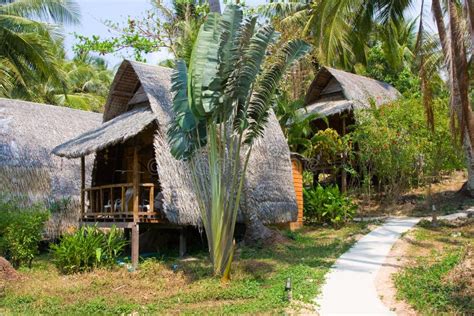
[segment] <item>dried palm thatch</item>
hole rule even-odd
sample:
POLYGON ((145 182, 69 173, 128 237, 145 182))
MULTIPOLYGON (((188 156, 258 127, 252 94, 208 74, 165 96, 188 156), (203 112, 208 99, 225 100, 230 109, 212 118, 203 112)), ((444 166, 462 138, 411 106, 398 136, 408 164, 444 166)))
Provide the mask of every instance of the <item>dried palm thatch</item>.
MULTIPOLYGON (((133 131, 136 134, 150 124, 148 113, 153 113, 157 127, 154 139, 155 156, 163 197, 164 213, 170 222, 181 225, 200 225, 200 213, 198 209, 189 166, 186 162, 176 160, 171 154, 166 137, 166 133, 173 114, 170 91, 171 85, 171 69, 136 62, 124 61, 119 68, 111 88, 104 112, 104 125, 98 129, 87 133, 82 137, 57 147, 54 153, 64 157, 79 157, 101 149, 110 144, 122 142, 132 134, 132 126, 136 127, 133 131), (92 135, 100 135, 101 140, 85 139, 92 135), (111 126, 123 124, 122 129, 111 126), (141 110, 133 110, 139 106, 141 110), (140 123, 132 123, 139 119, 140 123)), ((292 172, 289 149, 275 116, 272 115, 264 136, 254 149, 250 161, 246 182, 245 197, 241 207, 248 207, 254 209, 264 223, 281 223, 296 220, 297 210, 294 188, 292 182, 292 172)))
POLYGON ((317 113, 322 117, 326 117, 345 112, 350 112, 354 110, 370 108, 371 104, 378 106, 395 100, 400 97, 400 93, 392 86, 387 83, 373 79, 324 66, 319 72, 310 87, 305 99, 306 108, 300 111, 310 114, 317 113))
MULTIPOLYGON (((0 99, 0 186, 3 192, 28 196, 33 202, 50 198, 60 198, 66 196, 79 196, 80 182, 80 165, 78 161, 71 161, 62 159, 51 154, 51 150, 56 146, 71 138, 100 125, 100 114, 44 104, 40 104, 16 100, 0 99)), ((93 160, 89 159, 88 168, 93 160)))
MULTIPOLYGON (((80 189, 80 165, 79 161, 63 159, 51 154, 51 150, 57 145, 90 129, 99 126, 101 122, 100 114, 44 104, 40 104, 16 100, 0 99, 0 193, 3 198, 19 198, 22 202, 27 204, 41 202, 49 206, 64 199, 69 199, 69 213, 54 214, 46 227, 48 237, 54 238, 67 226, 77 224, 79 209, 78 205, 80 189)), ((90 176, 92 168, 93 156, 86 160, 86 183, 90 182, 90 176)))

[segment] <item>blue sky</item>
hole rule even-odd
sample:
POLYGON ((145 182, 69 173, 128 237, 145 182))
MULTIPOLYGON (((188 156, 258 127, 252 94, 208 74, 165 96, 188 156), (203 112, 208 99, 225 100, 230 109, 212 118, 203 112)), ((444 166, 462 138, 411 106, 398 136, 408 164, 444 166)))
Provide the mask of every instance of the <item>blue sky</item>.
MULTIPOLYGON (((150 0, 78 0, 81 10, 82 19, 81 24, 71 27, 65 27, 66 37, 65 43, 69 58, 73 56, 72 47, 75 41, 74 32, 85 36, 98 35, 104 38, 111 35, 103 22, 105 20, 111 20, 115 22, 126 21, 127 16, 140 17, 144 11, 151 8, 150 0)), ((147 63, 156 63, 169 56, 166 52, 150 54, 147 58, 147 63)), ((106 57, 110 67, 113 67, 122 61, 122 57, 118 56, 108 55, 106 57)), ((421 0, 415 0, 413 8, 408 13, 409 16, 418 16, 421 0)), ((425 1, 425 8, 426 20, 432 24, 430 13, 431 0, 425 1)), ((247 0, 245 4, 252 6, 265 3, 265 0, 247 0)))

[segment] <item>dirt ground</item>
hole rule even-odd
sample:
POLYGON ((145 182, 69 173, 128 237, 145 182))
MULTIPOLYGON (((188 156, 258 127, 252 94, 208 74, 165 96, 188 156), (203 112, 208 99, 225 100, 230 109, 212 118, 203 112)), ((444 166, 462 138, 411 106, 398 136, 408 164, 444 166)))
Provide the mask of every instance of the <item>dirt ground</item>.
POLYGON ((399 315, 405 315, 409 316, 416 315, 416 312, 405 302, 396 299, 396 289, 392 277, 396 273, 403 267, 407 265, 413 258, 410 258, 407 253, 410 245, 411 238, 408 236, 404 236, 397 241, 394 245, 388 256, 386 261, 382 266, 376 276, 375 285, 380 298, 384 304, 399 315))
MULTIPOLYGON (((396 298, 397 293, 393 278, 395 274, 399 272, 405 267, 416 264, 418 258, 422 257, 429 258, 433 251, 437 251, 441 253, 446 249, 461 244, 457 236, 462 236, 468 240, 473 240, 474 234, 474 230, 473 219, 462 219, 441 223, 442 227, 438 227, 431 228, 432 232, 428 235, 420 229, 416 228, 407 233, 395 243, 384 264, 377 274, 375 284, 379 296, 383 303, 398 315, 417 315, 416 311, 405 302, 396 298)), ((464 282, 471 282, 466 288, 469 293, 463 293, 463 295, 471 295, 474 291, 474 275, 472 250, 467 253, 462 263, 450 272, 448 276, 456 280, 455 283, 464 282)))
POLYGON ((359 216, 379 216, 383 215, 390 216, 420 216, 443 215, 456 212, 474 205, 474 199, 466 195, 461 190, 466 180, 466 175, 464 171, 459 171, 444 177, 441 181, 425 187, 414 189, 407 193, 401 195, 397 200, 388 202, 371 200, 369 201, 359 200, 360 207, 359 216), (434 211, 431 205, 434 205, 434 211))

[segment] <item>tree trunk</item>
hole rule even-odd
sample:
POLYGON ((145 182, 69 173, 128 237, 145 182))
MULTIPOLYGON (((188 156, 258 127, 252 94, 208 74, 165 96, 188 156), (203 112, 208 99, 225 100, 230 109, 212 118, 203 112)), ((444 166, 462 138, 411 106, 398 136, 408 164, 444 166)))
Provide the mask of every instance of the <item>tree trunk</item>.
POLYGON ((466 184, 464 186, 463 191, 467 194, 472 197, 474 197, 474 153, 472 149, 473 149, 470 143, 469 144, 469 139, 466 135, 464 138, 464 142, 463 146, 465 151, 466 159, 466 163, 467 171, 468 175, 466 184))
POLYGON ((460 122, 461 128, 465 127, 462 131, 467 131, 468 136, 471 144, 474 144, 474 121, 469 98, 469 78, 466 48, 464 44, 464 34, 461 23, 461 19, 458 15, 455 0, 448 0, 448 8, 450 19, 450 39, 452 66, 452 77, 456 79, 452 81, 457 87, 460 98, 460 122))
POLYGON ((432 9, 446 62, 446 66, 449 74, 449 83, 451 95, 451 108, 459 123, 462 136, 463 146, 466 153, 466 166, 468 173, 467 183, 465 187, 468 193, 474 196, 474 156, 472 143, 474 145, 474 125, 468 92, 468 78, 466 53, 461 36, 461 28, 453 0, 448 0, 448 10, 450 21, 450 32, 449 37, 444 23, 443 12, 439 0, 432 0, 432 9))
POLYGON ((220 2, 219 0, 209 0, 209 2, 210 12, 221 13, 220 2))
POLYGON ((474 52, 474 0, 466 0, 466 2, 465 2, 468 20, 469 28, 471 39, 472 44, 471 48, 474 52))

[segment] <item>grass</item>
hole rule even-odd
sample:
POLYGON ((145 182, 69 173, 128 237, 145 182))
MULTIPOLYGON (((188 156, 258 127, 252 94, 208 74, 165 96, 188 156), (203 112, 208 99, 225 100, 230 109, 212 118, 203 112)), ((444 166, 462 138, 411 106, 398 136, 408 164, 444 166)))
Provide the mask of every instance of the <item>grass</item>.
POLYGON ((411 261, 404 269, 395 276, 395 282, 398 298, 406 300, 413 308, 422 314, 472 314, 474 310, 473 285, 472 278, 474 277, 473 272, 469 267, 468 259, 472 261, 472 248, 474 244, 474 220, 466 220, 457 225, 453 225, 448 222, 440 222, 439 227, 433 227, 425 221, 411 233, 412 238, 408 251, 411 261))
POLYGON ((291 304, 287 301, 284 289, 287 278, 291 278, 293 299, 298 302, 309 303, 317 294, 324 280, 324 276, 337 257, 347 250, 354 243, 356 235, 368 232, 367 223, 354 223, 340 229, 307 227, 295 233, 287 233, 289 242, 269 248, 240 248, 236 254, 237 258, 233 266, 232 282, 223 285, 218 278, 212 277, 212 270, 205 254, 201 253, 186 261, 173 258, 144 260, 139 271, 134 273, 127 272, 125 268, 116 268, 111 270, 99 269, 81 274, 63 275, 52 264, 47 254, 34 261, 33 268, 20 270, 23 280, 6 284, 0 295, 0 314, 112 314, 151 313, 213 314, 236 313, 283 312, 291 304))

